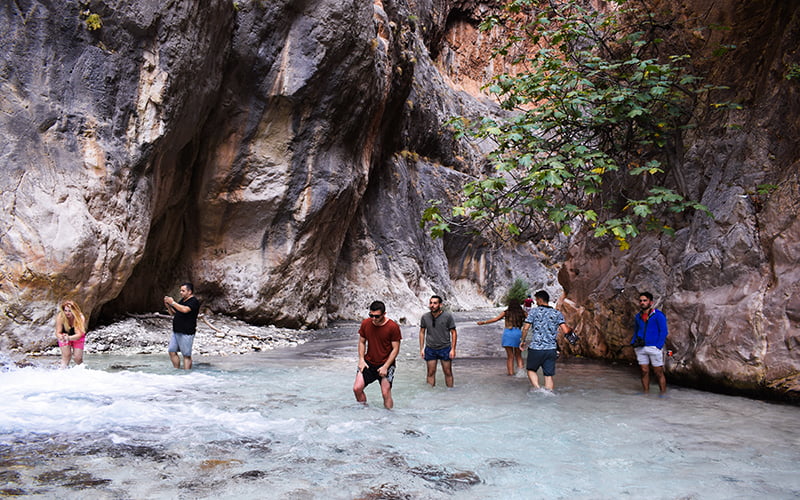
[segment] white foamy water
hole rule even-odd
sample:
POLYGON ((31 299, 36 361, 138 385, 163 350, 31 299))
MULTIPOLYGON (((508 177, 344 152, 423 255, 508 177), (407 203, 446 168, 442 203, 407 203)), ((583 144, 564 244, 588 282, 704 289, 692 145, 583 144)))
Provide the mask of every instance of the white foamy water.
POLYGON ((88 356, 85 367, 71 369, 25 368, 0 373, 0 494, 42 498, 309 498, 664 498, 798 498, 800 491, 797 463, 800 458, 800 408, 673 387, 666 398, 638 395, 637 371, 575 361, 559 363, 555 394, 529 392, 526 378, 506 376, 499 328, 468 326, 468 320, 461 318, 462 357, 454 363, 456 388, 426 387, 415 327, 406 327, 394 387, 395 410, 384 410, 377 385, 367 387, 368 407, 356 404, 352 394, 357 342, 354 324, 329 339, 318 339, 298 347, 249 356, 197 359, 196 369, 186 374, 172 369, 166 356, 88 356))

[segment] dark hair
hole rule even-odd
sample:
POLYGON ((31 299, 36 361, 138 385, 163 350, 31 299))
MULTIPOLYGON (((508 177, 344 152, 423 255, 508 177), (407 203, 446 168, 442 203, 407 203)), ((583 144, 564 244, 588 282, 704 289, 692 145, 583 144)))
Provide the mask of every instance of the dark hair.
POLYGON ((192 283, 190 282, 185 282, 180 285, 180 286, 184 286, 192 293, 194 293, 194 287, 192 283))
POLYGON ((385 313, 385 304, 381 301, 374 301, 370 304, 369 309, 371 311, 380 311, 382 315, 383 314, 385 313))
POLYGON ((434 299, 438 299, 438 300, 440 304, 444 302, 441 296, 437 295, 433 295, 429 298, 434 299))
POLYGON ((644 291, 639 294, 639 296, 645 296, 648 300, 653 301, 654 297, 652 293, 648 291, 644 291))
POLYGON ((549 304, 550 298, 549 294, 546 291, 542 290, 538 290, 534 295, 535 298, 539 298, 543 300, 549 304))
POLYGON ((505 317, 509 324, 513 327, 521 327, 523 324, 527 316, 525 312, 522 308, 518 299, 511 298, 513 299, 509 299, 508 305, 505 317))

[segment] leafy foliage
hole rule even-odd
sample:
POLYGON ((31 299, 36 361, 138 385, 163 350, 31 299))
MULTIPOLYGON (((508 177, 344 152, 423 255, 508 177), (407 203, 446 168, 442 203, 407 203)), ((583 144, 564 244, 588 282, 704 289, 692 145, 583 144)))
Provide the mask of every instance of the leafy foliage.
POLYGON ((506 293, 503 298, 503 304, 507 305, 511 299, 515 299, 522 303, 527 297, 529 293, 529 284, 520 278, 516 278, 509 289, 506 293))
POLYGON ((788 68, 785 77, 786 80, 800 80, 800 64, 791 63, 788 68))
POLYGON ((590 224, 596 237, 613 236, 623 250, 643 230, 673 231, 665 222, 667 214, 706 208, 663 185, 670 151, 681 146, 680 135, 689 124, 699 94, 713 89, 691 73, 688 54, 662 54, 663 40, 657 36, 667 27, 637 2, 608 2, 615 8, 604 14, 584 8, 578 0, 512 0, 501 15, 487 18, 480 27, 485 30, 500 26, 512 33, 507 43, 495 52, 508 58, 521 42, 538 48, 514 58, 520 73, 498 75, 488 87, 511 117, 500 121, 488 117, 476 124, 462 118, 451 121, 459 137, 466 135, 495 141, 496 147, 489 157, 493 170, 487 175, 464 186, 462 203, 454 207, 450 215, 444 214, 439 204, 432 203, 423 215, 423 224, 430 223, 431 235, 440 236, 454 225, 467 221, 503 240, 529 239, 554 228, 569 236, 580 223, 590 224))
POLYGON ((100 15, 91 12, 87 10, 82 13, 85 17, 85 22, 86 26, 89 31, 95 31, 101 29, 103 24, 100 15))

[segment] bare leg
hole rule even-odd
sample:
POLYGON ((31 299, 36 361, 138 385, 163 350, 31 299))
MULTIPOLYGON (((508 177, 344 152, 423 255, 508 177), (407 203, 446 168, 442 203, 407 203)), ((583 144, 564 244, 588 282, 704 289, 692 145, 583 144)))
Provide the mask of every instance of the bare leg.
POLYGON ((67 345, 60 345, 61 355, 61 369, 69 367, 70 361, 72 354, 72 350, 71 346, 67 344, 67 345))
POLYGON ((531 370, 527 370, 527 374, 530 382, 533 387, 537 389, 540 388, 537 371, 531 370))
POLYGON ((650 373, 649 365, 640 365, 641 373, 641 379, 643 391, 645 394, 649 394, 649 387, 650 383, 649 378, 649 371, 650 373))
POLYGON ((448 388, 452 388, 454 384, 453 374, 452 369, 452 360, 448 361, 441 360, 441 364, 444 375, 446 385, 448 388))
POLYGON ((78 365, 82 364, 83 360, 83 356, 84 350, 82 349, 74 349, 73 352, 73 358, 76 364, 77 365, 78 365))
POLYGON ((545 383, 545 389, 552 391, 554 388, 554 377, 552 376, 548 376, 544 375, 545 383))
POLYGON ((192 367, 192 357, 190 356, 184 356, 183 361, 184 369, 189 371, 192 367))
POLYGON ((518 347, 514 347, 513 349, 514 351, 514 355, 516 360, 516 364, 519 369, 523 369, 524 367, 522 355, 521 351, 518 347))
POLYGON ((515 372, 514 367, 515 356, 513 347, 504 346, 507 356, 507 373, 509 376, 513 376, 515 372))
POLYGON ((658 367, 653 367, 653 371, 657 379, 660 391, 662 395, 666 393, 666 380, 663 365, 658 367))
POLYGON ((381 390, 383 398, 385 408, 389 409, 393 409, 393 400, 391 392, 391 385, 387 378, 381 378, 380 381, 381 390))
POLYGON ((427 383, 431 386, 435 386, 435 374, 436 370, 437 360, 426 360, 427 369, 427 373, 426 378, 427 383))
POLYGON ((180 369, 180 359, 177 353, 178 352, 169 352, 169 355, 174 368, 179 369, 180 369))
POLYGON ((353 390, 356 400, 361 403, 366 404, 367 399, 364 391, 365 383, 362 372, 357 372, 353 387, 353 390))

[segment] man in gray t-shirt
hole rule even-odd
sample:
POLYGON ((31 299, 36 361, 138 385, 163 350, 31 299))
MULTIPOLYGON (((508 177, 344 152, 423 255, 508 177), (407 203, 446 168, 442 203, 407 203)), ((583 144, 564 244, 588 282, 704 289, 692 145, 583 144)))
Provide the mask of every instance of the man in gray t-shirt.
POLYGON ((437 362, 441 361, 442 370, 444 374, 446 386, 453 387, 452 361, 456 355, 457 332, 454 318, 452 314, 442 309, 443 300, 439 295, 433 295, 429 301, 429 312, 421 317, 419 337, 420 341, 420 355, 427 363, 427 383, 435 387, 435 375, 437 362))

